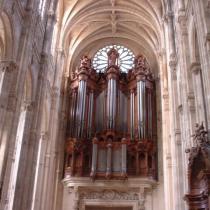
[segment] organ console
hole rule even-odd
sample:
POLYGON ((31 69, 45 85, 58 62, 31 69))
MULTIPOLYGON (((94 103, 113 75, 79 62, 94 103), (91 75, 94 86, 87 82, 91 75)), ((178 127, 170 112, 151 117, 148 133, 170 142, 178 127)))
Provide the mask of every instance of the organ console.
POLYGON ((155 96, 155 84, 153 75, 151 72, 146 58, 142 55, 136 57, 134 63, 134 68, 125 73, 120 70, 120 65, 118 61, 119 53, 113 48, 107 53, 108 65, 107 69, 103 72, 99 72, 91 67, 91 59, 86 56, 82 57, 79 68, 72 74, 70 85, 70 102, 65 151, 65 170, 64 177, 81 176, 89 176, 93 179, 124 179, 128 177, 149 177, 155 179, 157 178, 157 150, 155 96))

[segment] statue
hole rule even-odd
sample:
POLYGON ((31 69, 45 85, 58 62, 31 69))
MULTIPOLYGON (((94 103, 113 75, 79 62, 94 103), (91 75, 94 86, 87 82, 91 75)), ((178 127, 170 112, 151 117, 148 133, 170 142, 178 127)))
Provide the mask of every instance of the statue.
POLYGON ((139 55, 135 60, 135 68, 144 68, 146 63, 146 59, 143 55, 139 55))
POLYGON ((194 141, 196 145, 197 146, 201 146, 201 147, 209 144, 208 138, 207 135, 208 132, 206 131, 204 127, 203 122, 202 123, 200 126, 197 122, 196 125, 195 133, 196 134, 192 135, 194 141))
POLYGON ((81 58, 80 63, 80 68, 90 68, 91 66, 91 59, 87 58, 89 57, 85 55, 81 58))
POLYGON ((113 48, 107 53, 108 57, 108 66, 118 65, 117 64, 117 60, 119 56, 119 55, 117 51, 118 50, 116 50, 113 48))

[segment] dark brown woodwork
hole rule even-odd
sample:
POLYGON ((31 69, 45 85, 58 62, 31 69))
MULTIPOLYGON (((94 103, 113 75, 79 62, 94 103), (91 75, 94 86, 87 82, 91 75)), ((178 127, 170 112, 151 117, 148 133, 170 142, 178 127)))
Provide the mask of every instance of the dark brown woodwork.
MULTIPOLYGON (((118 55, 113 48, 109 53, 109 65, 107 69, 104 73, 97 73, 91 66, 91 60, 85 55, 81 60, 80 67, 72 73, 70 84, 70 101, 75 101, 77 105, 73 106, 70 102, 70 109, 69 113, 65 151, 65 178, 73 176, 90 176, 94 179, 126 179, 127 177, 149 177, 157 180, 157 150, 156 146, 157 142, 156 131, 155 88, 155 84, 153 76, 151 73, 146 60, 143 56, 138 56, 135 61, 135 68, 131 69, 128 73, 121 72, 119 67, 116 62, 118 55), (137 82, 141 80, 145 82, 145 109, 143 110, 145 117, 145 138, 140 138, 138 134, 138 128, 139 124, 137 117, 137 82), (114 116, 115 126, 109 130, 107 127, 107 97, 108 81, 113 78, 116 82, 117 91, 116 102, 116 115, 114 116), (93 146, 93 138, 97 139, 97 162, 100 155, 105 154, 103 158, 107 158, 108 147, 111 151, 111 162, 112 171, 109 173, 106 172, 105 168, 101 171, 92 172, 93 146), (77 116, 78 112, 77 107, 79 99, 78 92, 80 81, 85 81, 87 86, 86 95, 86 104, 84 114, 84 120, 79 123, 83 123, 84 127, 82 136, 77 136, 77 129, 80 126, 77 121, 77 116), (97 100, 102 93, 104 93, 104 108, 103 112, 104 120, 102 123, 103 129, 97 132, 97 127, 96 116, 100 114, 96 112, 97 108, 97 100), (120 127, 121 123, 120 116, 120 103, 119 90, 127 100, 127 108, 123 112, 127 113, 127 118, 125 131, 120 127), (131 112, 130 101, 130 93, 134 92, 134 137, 131 139, 131 121, 130 116, 131 112), (88 136, 88 119, 90 115, 89 109, 91 106, 89 103, 92 92, 94 96, 93 103, 93 115, 91 121, 91 136, 88 136), (124 154, 126 157, 126 173, 120 170, 119 167, 123 167, 124 154), (149 134, 149 122, 152 130, 149 134), (149 94, 151 94, 151 101, 149 102, 149 94), (77 95, 75 99, 73 93, 77 93, 77 95), (151 103, 151 111, 149 108, 149 103, 151 103), (119 157, 113 158, 119 153, 119 157), (74 116, 69 116, 72 112, 74 116), (126 148, 125 152, 122 148, 126 148), (116 167, 114 171, 114 164, 116 167), (152 116, 152 122, 150 118, 152 116)), ((96 169, 100 166, 97 164, 96 169)))
POLYGON ((185 200, 187 201, 189 208, 189 210, 208 210, 209 208, 210 178, 210 146, 206 130, 205 132, 203 124, 199 125, 197 123, 194 137, 194 141, 196 146, 189 149, 185 152, 189 153, 188 174, 189 189, 189 193, 185 195, 185 200))

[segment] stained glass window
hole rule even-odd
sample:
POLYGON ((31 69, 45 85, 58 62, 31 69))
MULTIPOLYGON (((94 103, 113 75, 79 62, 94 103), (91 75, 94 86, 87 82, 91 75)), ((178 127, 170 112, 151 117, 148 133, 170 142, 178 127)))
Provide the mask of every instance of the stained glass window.
POLYGON ((107 53, 111 50, 109 49, 115 48, 118 52, 119 53, 118 64, 120 68, 121 71, 126 73, 127 72, 134 67, 134 61, 135 57, 133 52, 129 49, 123 46, 119 45, 108 45, 99 50, 95 55, 93 59, 93 65, 94 69, 98 72, 104 72, 108 66, 108 57, 107 53))

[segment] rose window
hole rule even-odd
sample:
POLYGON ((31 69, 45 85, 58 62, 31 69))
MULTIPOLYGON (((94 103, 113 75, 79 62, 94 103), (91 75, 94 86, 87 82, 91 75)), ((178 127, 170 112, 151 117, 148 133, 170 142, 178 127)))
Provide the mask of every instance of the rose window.
POLYGON ((126 73, 131 69, 134 67, 134 61, 135 57, 133 52, 129 49, 123 46, 119 45, 108 45, 99 50, 95 55, 93 59, 93 65, 94 69, 98 72, 104 72, 108 66, 108 57, 107 53, 112 49, 116 49, 119 54, 119 57, 117 62, 119 66, 121 71, 126 73))

